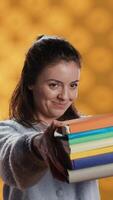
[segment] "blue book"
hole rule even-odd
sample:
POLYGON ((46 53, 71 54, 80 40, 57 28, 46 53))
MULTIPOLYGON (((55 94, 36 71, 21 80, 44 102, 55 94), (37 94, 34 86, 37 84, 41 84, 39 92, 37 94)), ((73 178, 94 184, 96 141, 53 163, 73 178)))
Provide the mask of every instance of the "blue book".
POLYGON ((113 132, 113 126, 110 127, 104 128, 103 128, 92 130, 80 132, 72 133, 67 135, 69 140, 71 139, 84 137, 94 135, 106 133, 107 134, 109 132, 113 132))
POLYGON ((105 153, 107 154, 102 154, 94 156, 82 158, 73 160, 71 160, 72 165, 72 169, 75 170, 80 169, 87 168, 95 166, 109 164, 109 163, 113 163, 113 153, 105 153))

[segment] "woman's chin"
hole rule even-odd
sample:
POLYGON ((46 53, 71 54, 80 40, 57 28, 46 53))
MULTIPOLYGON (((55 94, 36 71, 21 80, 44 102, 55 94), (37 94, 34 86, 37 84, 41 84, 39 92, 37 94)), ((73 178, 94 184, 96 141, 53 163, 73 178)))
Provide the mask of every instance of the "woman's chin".
POLYGON ((61 110, 58 111, 53 113, 52 114, 53 118, 57 119, 61 117, 64 113, 66 111, 61 112, 61 110))

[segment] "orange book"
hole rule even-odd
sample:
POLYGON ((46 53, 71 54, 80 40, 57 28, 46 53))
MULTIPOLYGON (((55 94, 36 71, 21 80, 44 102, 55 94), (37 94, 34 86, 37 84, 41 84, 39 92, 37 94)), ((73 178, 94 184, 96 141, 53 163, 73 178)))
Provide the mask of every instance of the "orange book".
POLYGON ((72 133, 84 131, 97 129, 101 128, 110 127, 108 126, 113 126, 113 114, 107 114, 103 115, 99 115, 84 117, 77 119, 69 120, 65 121, 65 123, 68 127, 69 125, 69 131, 66 132, 68 133, 72 133))

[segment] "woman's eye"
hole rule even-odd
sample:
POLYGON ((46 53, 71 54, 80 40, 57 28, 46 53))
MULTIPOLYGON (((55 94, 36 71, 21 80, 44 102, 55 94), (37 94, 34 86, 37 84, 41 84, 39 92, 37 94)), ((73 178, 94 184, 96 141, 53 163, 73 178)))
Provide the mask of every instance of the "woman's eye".
POLYGON ((73 83, 69 86, 73 89, 74 89, 78 86, 77 83, 73 83))
POLYGON ((59 86, 58 85, 57 83, 50 83, 49 86, 50 88, 55 89, 59 86))

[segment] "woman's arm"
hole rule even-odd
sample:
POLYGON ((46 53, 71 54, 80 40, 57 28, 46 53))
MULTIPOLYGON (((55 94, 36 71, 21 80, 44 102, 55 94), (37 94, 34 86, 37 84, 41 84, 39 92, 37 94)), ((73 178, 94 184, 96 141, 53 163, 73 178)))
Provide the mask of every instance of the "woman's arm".
POLYGON ((61 138, 59 139, 53 136, 56 129, 61 127, 64 126, 64 123, 56 120, 54 120, 51 124, 41 136, 40 139, 37 136, 33 138, 33 146, 38 155, 40 154, 42 159, 45 160, 45 161, 50 169, 53 176, 53 177, 58 179, 62 181, 68 181, 67 177, 68 177, 67 169, 70 168, 69 150, 68 142, 61 139, 61 138))
POLYGON ((39 181, 46 171, 47 167, 43 159, 38 158, 38 155, 36 155, 32 148, 32 139, 36 134, 38 139, 40 136, 40 134, 34 133, 26 134, 28 133, 20 133, 12 125, 4 121, 5 122, 0 122, 0 175, 5 183, 9 185, 12 185, 19 188, 19 189, 23 189, 29 186, 33 185, 39 181))

